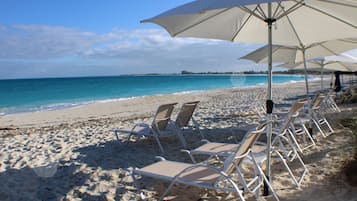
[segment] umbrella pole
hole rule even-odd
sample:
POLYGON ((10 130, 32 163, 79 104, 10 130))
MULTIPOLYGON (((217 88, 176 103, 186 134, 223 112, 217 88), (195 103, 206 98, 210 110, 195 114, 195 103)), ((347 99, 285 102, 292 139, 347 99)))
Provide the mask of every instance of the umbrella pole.
POLYGON ((321 64, 320 72, 321 74, 321 91, 324 90, 324 86, 322 85, 324 85, 323 80, 323 65, 325 64, 321 64))
MULTIPOLYGON (((270 169, 271 161, 271 150, 272 120, 272 112, 273 108, 272 93, 272 24, 275 20, 276 19, 272 19, 272 12, 271 3, 268 3, 268 19, 266 19, 266 21, 268 25, 268 56, 269 54, 268 61, 268 99, 266 102, 266 109, 267 121, 270 121, 267 125, 267 150, 266 171, 266 176, 269 181, 270 179, 271 173, 270 169)), ((264 195, 266 196, 270 194, 268 186, 268 184, 264 183, 264 195)))
POLYGON ((312 106, 311 101, 309 96, 309 92, 308 77, 307 71, 306 56, 306 51, 305 47, 302 46, 302 52, 304 64, 305 83, 306 85, 306 96, 308 103, 308 112, 310 121, 309 122, 308 126, 308 130, 311 136, 313 136, 312 123, 312 119, 311 121, 312 115, 312 106))
POLYGON ((309 97, 309 92, 308 77, 307 70, 306 55, 306 51, 305 47, 303 47, 302 52, 304 64, 304 71, 305 77, 306 91, 306 95, 308 99, 309 97))

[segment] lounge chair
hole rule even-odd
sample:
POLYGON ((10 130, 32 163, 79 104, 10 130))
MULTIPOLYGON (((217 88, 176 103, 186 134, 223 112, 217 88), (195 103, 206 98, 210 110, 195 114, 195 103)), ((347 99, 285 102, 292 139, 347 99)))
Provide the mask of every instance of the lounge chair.
POLYGON ((258 91, 256 96, 254 100, 252 102, 248 103, 250 105, 249 110, 249 111, 253 111, 255 114, 259 116, 259 118, 264 118, 266 113, 265 114, 266 110, 264 106, 264 102, 261 101, 264 100, 265 100, 266 93, 263 91, 258 91))
MULTIPOLYGON (((172 113, 174 108, 177 103, 172 103, 168 104, 160 105, 157 110, 155 114, 152 122, 151 125, 150 125, 143 123, 139 123, 135 124, 133 128, 131 130, 127 139, 127 143, 129 142, 132 135, 141 136, 150 136, 154 137, 162 153, 164 153, 164 150, 159 139, 159 136, 164 134, 170 122, 170 117, 172 113)), ((118 141, 119 140, 118 135, 121 131, 122 130, 116 129, 115 128, 114 132, 117 137, 118 141)), ((185 143, 181 136, 179 134, 178 136, 180 140, 184 146, 185 148, 185 143)))
MULTIPOLYGON (((291 126, 298 115, 298 113, 294 113, 296 114, 290 116, 285 122, 283 126, 278 129, 277 128, 273 129, 273 133, 274 137, 272 141, 272 147, 271 152, 276 154, 276 159, 282 161, 285 167, 292 179, 295 185, 299 188, 301 184, 302 180, 304 176, 308 170, 297 151, 295 143, 297 142, 293 140, 294 136, 292 134, 290 126, 291 126), (289 165, 289 164, 296 160, 303 169, 301 174, 297 176, 293 172, 289 165)), ((233 144, 223 143, 209 142, 207 140, 205 144, 192 150, 181 150, 187 153, 191 159, 193 163, 196 163, 195 155, 209 155, 210 157, 215 156, 221 156, 225 157, 238 147, 241 145, 239 144, 233 144)), ((252 153, 254 154, 258 164, 262 166, 266 158, 266 147, 265 143, 257 142, 252 148, 252 153)))
MULTIPOLYGON (((311 118, 314 124, 319 131, 322 136, 325 137, 326 137, 331 134, 335 132, 334 131, 329 123, 323 114, 321 110, 321 105, 323 102, 325 98, 325 96, 321 94, 317 94, 313 100, 312 103, 311 114, 311 118)), ((307 122, 311 120, 308 118, 308 114, 305 114, 305 116, 301 116, 300 119, 303 122, 307 122)))
POLYGON ((332 92, 333 91, 328 91, 330 92, 325 93, 325 97, 326 97, 324 100, 324 104, 325 108, 332 112, 341 112, 341 111, 337 104, 336 105, 335 96, 332 92))
POLYGON ((274 128, 280 132, 281 132, 289 127, 288 131, 292 140, 299 152, 301 152, 301 153, 306 149, 316 145, 315 142, 306 126, 307 121, 302 121, 298 116, 306 103, 307 103, 307 99, 303 98, 296 101, 293 105, 288 112, 283 115, 280 114, 280 118, 276 119, 275 122, 280 122, 281 126, 280 127, 282 128, 274 128))
POLYGON ((194 164, 171 161, 163 159, 160 161, 142 168, 133 170, 132 177, 137 185, 136 178, 138 175, 150 177, 157 179, 165 180, 171 183, 161 196, 159 200, 162 200, 170 191, 174 184, 179 183, 198 187, 206 189, 210 189, 227 192, 232 192, 236 194, 241 201, 245 200, 242 194, 242 191, 254 192, 258 194, 260 187, 265 182, 273 193, 274 198, 278 201, 279 199, 262 170, 257 163, 250 149, 259 136, 265 129, 266 124, 259 126, 247 134, 240 145, 223 161, 222 167, 213 166, 209 164, 210 159, 202 163, 194 164), (248 159, 252 161, 255 171, 252 178, 247 182, 241 173, 240 166, 241 162, 245 159, 248 159), (239 181, 237 183, 232 177, 232 173, 237 173, 239 181))
MULTIPOLYGON (((177 115, 176 119, 174 123, 176 130, 177 133, 184 139, 182 131, 184 130, 182 129, 189 127, 190 122, 192 121, 193 126, 195 130, 197 130, 200 135, 202 139, 206 139, 205 138, 202 132, 200 131, 199 126, 197 122, 193 117, 194 112, 197 106, 200 101, 195 101, 193 102, 188 102, 183 104, 180 110, 177 115)), ((185 144, 187 143, 185 142, 184 142, 185 144)))

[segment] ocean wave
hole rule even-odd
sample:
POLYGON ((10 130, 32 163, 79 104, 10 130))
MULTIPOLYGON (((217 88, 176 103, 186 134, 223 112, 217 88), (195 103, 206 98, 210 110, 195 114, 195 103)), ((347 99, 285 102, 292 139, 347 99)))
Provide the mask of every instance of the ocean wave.
POLYGON ((184 94, 198 93, 206 91, 207 90, 190 90, 188 91, 175 92, 171 94, 177 95, 184 94))
MULTIPOLYGON (((108 81, 101 77, 99 88, 92 88, 88 90, 87 86, 98 78, 88 78, 46 80, 50 84, 57 84, 63 92, 58 96, 54 97, 50 96, 52 92, 49 86, 43 88, 34 88, 29 86, 27 89, 21 89, 31 95, 34 90, 34 95, 27 99, 17 98, 15 103, 12 97, 23 97, 23 94, 17 93, 15 89, 14 83, 7 83, 8 89, 8 93, 12 94, 11 98, 0 103, 2 106, 0 110, 0 115, 57 110, 80 107, 91 104, 114 102, 127 100, 149 96, 164 96, 172 94, 176 95, 185 94, 198 93, 212 90, 231 89, 257 87, 267 85, 267 81, 260 76, 247 75, 241 76, 223 76, 221 75, 213 77, 203 75, 194 79, 189 76, 182 76, 171 78, 173 77, 162 76, 159 81, 165 83, 166 88, 152 83, 158 83, 158 78, 153 79, 152 77, 142 76, 139 78, 131 79, 118 77, 113 82, 113 78, 108 78, 108 81), (117 87, 128 83, 125 88, 117 87), (72 86, 83 86, 75 88, 72 86), (103 90, 103 85, 107 90, 103 90)), ((297 77, 299 77, 302 83, 304 80, 302 76, 292 76, 290 79, 285 76, 280 76, 285 79, 281 79, 274 77, 274 84, 294 83, 299 82, 297 77)), ((16 82, 19 88, 25 85, 22 80, 17 80, 16 82)), ((39 81, 37 80, 32 80, 32 85, 37 86, 39 81)), ((309 77, 309 80, 318 80, 318 77, 309 77)), ((40 80, 41 84, 44 80, 40 80)))

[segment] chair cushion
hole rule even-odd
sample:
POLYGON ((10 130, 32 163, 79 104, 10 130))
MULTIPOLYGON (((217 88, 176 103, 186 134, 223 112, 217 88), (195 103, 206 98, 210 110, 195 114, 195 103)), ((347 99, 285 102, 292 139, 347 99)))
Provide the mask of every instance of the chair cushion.
MULTIPOLYGON (((147 166, 140 169, 134 169, 134 173, 150 177, 163 179, 165 180, 172 181, 176 175, 180 173, 185 169, 189 167, 195 166, 195 164, 184 163, 172 161, 160 161, 153 164, 147 166)), ((199 184, 207 184, 212 185, 217 180, 220 175, 214 171, 208 168, 204 167, 197 167, 184 173, 179 177, 181 181, 194 181, 199 184)))

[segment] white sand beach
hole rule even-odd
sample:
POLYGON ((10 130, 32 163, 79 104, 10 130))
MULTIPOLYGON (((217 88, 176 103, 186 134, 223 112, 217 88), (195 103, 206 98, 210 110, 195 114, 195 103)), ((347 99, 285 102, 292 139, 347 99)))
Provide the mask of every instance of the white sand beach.
MULTIPOLYGON (((168 184, 159 180, 144 178, 140 180, 146 198, 136 194, 136 189, 129 172, 133 167, 142 167, 156 161, 155 156, 162 155, 154 139, 133 140, 128 144, 119 142, 112 131, 114 129, 130 130, 133 125, 138 122, 150 123, 153 114, 160 104, 175 102, 179 103, 174 112, 173 119, 181 104, 190 101, 201 101, 194 115, 207 139, 232 142, 232 128, 250 125, 259 122, 258 116, 247 112, 244 106, 254 99, 258 91, 265 90, 266 86, 249 88, 222 90, 185 94, 156 96, 151 96, 114 102, 98 103, 69 109, 8 115, 0 117, 0 187, 0 201, 27 200, 156 200, 168 184)), ((342 112, 328 116, 336 132, 325 139, 318 135, 317 145, 303 153, 303 158, 309 170, 300 190, 296 188, 284 170, 276 163, 272 168, 272 185, 282 201, 350 201, 357 200, 357 187, 353 187, 346 183, 344 174, 341 170, 345 163, 353 157, 355 139, 349 129, 342 126, 337 120, 357 113, 357 105, 341 105, 342 112)), ((172 190, 166 200, 236 200, 230 195, 179 185, 172 190)), ((291 84, 273 85, 273 95, 277 108, 288 108, 297 97, 303 97, 305 92, 304 82, 291 84)), ((190 162, 188 156, 180 152, 181 146, 175 135, 167 137, 162 137, 161 141, 166 151, 165 159, 190 162)), ((200 138, 195 131, 185 130, 185 137, 191 148, 198 146, 200 138)), ((314 82, 311 86, 312 91, 319 90, 320 82, 314 82)), ((123 133, 119 135, 120 140, 124 140, 128 134, 123 133)), ((263 200, 273 200, 270 196, 259 198, 263 200)), ((255 198, 247 195, 247 200, 255 200, 255 198)))

